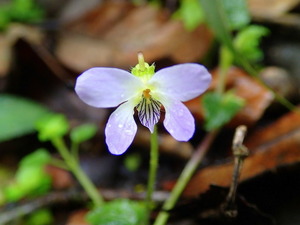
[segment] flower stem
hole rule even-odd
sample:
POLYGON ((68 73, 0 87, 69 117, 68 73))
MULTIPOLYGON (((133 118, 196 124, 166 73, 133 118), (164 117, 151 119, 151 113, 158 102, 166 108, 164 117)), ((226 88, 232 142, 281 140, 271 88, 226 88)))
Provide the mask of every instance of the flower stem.
POLYGON ((226 83, 228 71, 233 62, 233 56, 230 50, 225 46, 221 46, 220 52, 219 55, 219 73, 218 71, 219 78, 216 89, 216 92, 220 94, 223 94, 225 90, 226 83))
POLYGON ((181 194, 200 163, 208 150, 211 144, 215 138, 218 132, 217 130, 209 133, 198 148, 193 154, 182 172, 175 185, 171 192, 169 197, 165 202, 162 208, 162 210, 158 215, 154 223, 154 225, 162 225, 166 224, 167 220, 168 220, 169 216, 168 210, 171 210, 175 205, 178 199, 181 194))
POLYGON ((84 172, 79 165, 78 160, 71 154, 70 153, 64 142, 61 138, 56 138, 51 141, 56 148, 66 163, 70 170, 74 175, 82 186, 92 201, 95 207, 103 206, 104 202, 103 197, 102 197, 97 189, 88 177, 84 172))
POLYGON ((148 209, 149 213, 150 212, 152 203, 152 196, 155 188, 155 184, 157 172, 158 162, 158 137, 157 128, 158 127, 154 126, 154 129, 150 139, 150 165, 148 177, 148 181, 146 198, 146 202, 148 209))

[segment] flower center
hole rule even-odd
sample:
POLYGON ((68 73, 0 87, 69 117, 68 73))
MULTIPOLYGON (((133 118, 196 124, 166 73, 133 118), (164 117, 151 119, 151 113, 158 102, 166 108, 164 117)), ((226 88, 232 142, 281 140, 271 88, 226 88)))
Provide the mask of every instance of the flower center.
POLYGON ((160 112, 161 106, 162 104, 158 101, 152 98, 150 89, 145 89, 143 91, 141 100, 136 107, 138 114, 139 119, 142 124, 147 127, 151 130, 153 130, 154 125, 159 121, 160 116, 160 112))
POLYGON ((147 99, 150 99, 151 97, 150 92, 152 91, 149 89, 145 89, 143 92, 143 97, 147 99))

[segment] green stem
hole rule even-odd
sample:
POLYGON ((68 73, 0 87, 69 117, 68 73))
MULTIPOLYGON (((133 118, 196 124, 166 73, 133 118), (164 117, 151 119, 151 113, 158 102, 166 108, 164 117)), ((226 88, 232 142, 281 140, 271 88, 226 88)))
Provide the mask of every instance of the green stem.
POLYGON ((78 143, 77 143, 73 141, 71 143, 71 152, 74 158, 78 161, 79 159, 78 155, 79 147, 78 143))
POLYGON ((65 161, 64 161, 60 159, 52 158, 49 163, 49 164, 58 168, 60 168, 64 170, 67 170, 68 172, 69 168, 66 164, 65 161))
POLYGON ((77 160, 70 153, 64 142, 61 138, 56 138, 52 140, 53 145, 55 146, 68 166, 70 170, 74 175, 87 193, 90 198, 94 204, 95 208, 104 205, 104 201, 98 190, 87 176, 82 170, 77 160))
POLYGON ((217 93, 222 94, 224 93, 225 86, 227 75, 227 73, 228 71, 221 67, 220 66, 218 73, 219 80, 217 84, 216 91, 217 93))
POLYGON ((152 203, 152 197, 155 187, 156 177, 157 173, 158 161, 158 137, 157 128, 158 127, 154 126, 154 130, 152 134, 151 133, 150 143, 151 141, 150 152, 150 165, 148 177, 148 183, 147 188, 146 201, 148 209, 149 213, 150 212, 152 203))
POLYGON ((154 225, 165 225, 169 217, 169 215, 168 211, 172 209, 175 205, 178 199, 189 181, 208 150, 211 144, 215 138, 218 132, 217 130, 209 133, 205 138, 198 149, 195 151, 186 165, 175 185, 171 192, 169 197, 165 202, 162 208, 162 210, 158 215, 154 223, 154 225))
POLYGON ((233 56, 229 49, 225 46, 221 46, 220 52, 219 55, 219 62, 218 81, 217 85, 216 90, 217 93, 222 94, 224 93, 226 84, 227 76, 228 71, 233 62, 233 56))

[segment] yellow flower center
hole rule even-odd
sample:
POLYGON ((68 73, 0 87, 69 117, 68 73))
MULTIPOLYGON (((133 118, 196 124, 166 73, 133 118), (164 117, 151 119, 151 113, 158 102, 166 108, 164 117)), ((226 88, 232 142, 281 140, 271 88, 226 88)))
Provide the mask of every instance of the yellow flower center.
POLYGON ((143 92, 143 97, 147 99, 150 99, 151 97, 151 93, 150 95, 151 90, 149 89, 145 89, 143 92))

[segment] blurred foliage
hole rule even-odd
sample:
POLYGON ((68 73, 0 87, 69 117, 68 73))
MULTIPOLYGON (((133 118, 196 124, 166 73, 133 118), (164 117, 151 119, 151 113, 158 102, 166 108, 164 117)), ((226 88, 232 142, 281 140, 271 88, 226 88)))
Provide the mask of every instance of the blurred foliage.
POLYGON ((224 7, 224 11, 226 15, 224 17, 226 20, 230 30, 238 30, 248 25, 251 19, 250 16, 247 6, 247 4, 246 0, 222 0, 221 5, 223 2, 224 7))
POLYGON ((234 40, 234 45, 239 52, 241 54, 248 60, 251 62, 255 62, 261 60, 263 57, 263 52, 259 45, 260 43, 261 38, 269 34, 269 30, 266 28, 262 26, 255 25, 251 25, 246 27, 239 31, 234 40))
POLYGON ((19 22, 28 23, 40 21, 43 19, 44 15, 44 10, 37 5, 35 1, 36 0, 13 0, 6 3, 0 5, 0 30, 4 30, 11 22, 19 22))
POLYGON ((97 126, 94 124, 83 124, 79 126, 72 129, 70 133, 70 137, 72 141, 73 142, 78 144, 88 140, 92 138, 96 134, 97 130, 97 126))
POLYGON ((215 93, 206 93, 203 97, 203 103, 205 118, 205 124, 204 126, 206 130, 212 130, 220 127, 231 120, 234 116, 244 105, 244 101, 240 98, 234 95, 234 92, 230 91, 223 93, 226 81, 226 74, 234 62, 236 62, 244 67, 247 72, 255 76, 257 73, 250 63, 260 60, 263 56, 263 53, 259 46, 260 41, 262 37, 268 34, 268 30, 262 26, 250 25, 249 24, 251 20, 247 7, 247 2, 244 0, 212 0, 208 1, 204 0, 200 0, 201 5, 204 9, 206 21, 220 42, 219 71, 219 80, 217 85, 217 89, 215 93), (233 37, 233 31, 235 31, 235 37, 233 37))
POLYGON ((20 161, 19 166, 11 183, 10 183, 5 187, 2 188, 2 194, 4 198, 4 202, 12 202, 17 201, 24 197, 30 197, 43 194, 48 192, 51 187, 52 178, 45 172, 45 167, 47 163, 51 160, 51 155, 44 149, 39 149, 34 152, 26 156, 20 161))
POLYGON ((249 32, 248 28, 251 19, 247 8, 247 4, 246 0, 212 0, 208 1, 204 0, 199 0, 203 9, 205 16, 205 20, 216 36, 221 45, 226 48, 230 51, 235 61, 245 69, 249 74, 253 76, 257 76, 257 72, 251 65, 247 56, 252 54, 257 55, 254 57, 260 57, 260 49, 252 50, 256 53, 251 52, 250 48, 246 47, 249 43, 245 43, 248 38, 252 46, 258 46, 257 44, 261 38, 261 37, 266 35, 266 33, 260 30, 252 31, 253 28, 249 28, 251 31, 249 32), (241 33, 234 44, 232 32, 234 30, 240 31, 241 33), (247 32, 244 31, 248 30, 247 32))
POLYGON ((173 14, 173 18, 176 19, 182 20, 186 29, 190 31, 191 31, 198 27, 204 20, 204 16, 199 0, 181 0, 180 2, 180 6, 177 11, 173 14))
POLYGON ((117 199, 106 203, 106 204, 101 207, 95 209, 91 211, 87 214, 86 220, 93 225, 105 225, 109 224, 112 225, 144 225, 148 224, 147 218, 147 211, 144 203, 142 202, 133 201, 128 199, 117 199))
POLYGON ((38 137, 40 141, 48 141, 52 140, 56 138, 60 138, 67 134, 69 130, 69 123, 65 116, 62 114, 56 114, 50 113, 45 116, 39 120, 38 120, 36 124, 36 128, 38 132, 38 137))
POLYGON ((54 220, 54 219, 51 213, 48 209, 41 209, 36 211, 30 215, 28 217, 26 220, 25 225, 48 225, 53 224, 54 220))
POLYGON ((216 92, 212 92, 206 93, 203 97, 202 103, 203 103, 205 119, 205 123, 204 125, 205 129, 209 131, 212 130, 219 128, 231 120, 236 113, 241 109, 244 104, 244 100, 240 98, 235 95, 232 91, 228 91, 227 93, 221 94, 216 92))
POLYGON ((0 94, 0 122, 1 120, 0 127, 0 142, 5 141, 31 133, 35 131, 35 124, 37 120, 49 113, 49 111, 41 105, 30 100, 11 95, 5 94, 0 94))

